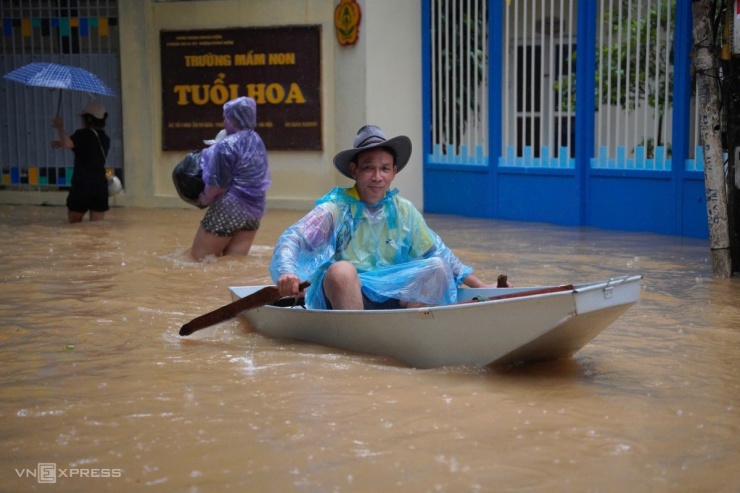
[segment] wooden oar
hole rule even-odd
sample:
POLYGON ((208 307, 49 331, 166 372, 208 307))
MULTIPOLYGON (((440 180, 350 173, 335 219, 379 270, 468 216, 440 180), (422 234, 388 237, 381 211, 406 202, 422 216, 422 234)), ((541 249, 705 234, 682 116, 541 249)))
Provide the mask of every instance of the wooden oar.
MULTIPOLYGON (((215 310, 200 316, 183 325, 179 331, 179 335, 184 336, 190 335, 197 331, 211 326, 229 319, 244 311, 266 305, 281 299, 277 286, 267 286, 250 295, 235 301, 215 310)), ((305 290, 311 283, 306 281, 299 285, 299 291, 305 290)))

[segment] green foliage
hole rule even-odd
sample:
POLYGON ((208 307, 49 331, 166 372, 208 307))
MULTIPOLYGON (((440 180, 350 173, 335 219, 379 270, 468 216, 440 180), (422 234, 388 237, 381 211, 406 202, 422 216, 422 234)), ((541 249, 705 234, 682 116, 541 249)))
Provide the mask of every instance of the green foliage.
MULTIPOLYGON (((619 5, 605 12, 599 21, 600 25, 609 27, 600 31, 606 41, 596 53, 596 86, 595 101, 597 110, 600 105, 614 105, 632 111, 641 101, 658 110, 661 117, 672 104, 673 80, 673 49, 672 42, 675 14, 675 0, 662 0, 650 5, 649 9, 640 13, 635 2, 623 0, 619 5)), ((570 93, 571 98, 561 96, 562 110, 575 110, 575 80, 571 86, 567 79, 556 81, 553 85, 554 90, 564 95, 570 93)), ((573 63, 576 59, 576 50, 571 55, 573 63)))
POLYGON ((645 101, 651 108, 657 108, 661 118, 665 113, 667 103, 672 106, 673 78, 673 46, 667 42, 672 37, 675 14, 675 0, 662 0, 656 4, 652 4, 647 14, 635 19, 638 13, 633 11, 630 19, 626 6, 619 10, 606 12, 603 22, 611 28, 611 40, 618 40, 621 34, 621 40, 609 45, 604 45, 597 59, 602 63, 602 70, 597 72, 597 85, 601 86, 601 104, 617 105, 628 110, 634 109, 636 101, 645 101), (640 51, 636 51, 639 43, 640 51))
MULTIPOLYGON (((645 148, 646 155, 650 157, 655 155, 655 150, 656 148, 655 141, 652 137, 641 141, 639 145, 645 148)), ((664 146, 665 152, 667 157, 670 157, 672 152, 672 145, 669 143, 664 146)))

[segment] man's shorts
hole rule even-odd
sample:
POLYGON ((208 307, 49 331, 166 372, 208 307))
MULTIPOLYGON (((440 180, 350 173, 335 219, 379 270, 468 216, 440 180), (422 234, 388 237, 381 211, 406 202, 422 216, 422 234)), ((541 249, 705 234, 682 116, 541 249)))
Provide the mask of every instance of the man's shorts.
POLYGON ((218 199, 209 206, 201 224, 206 231, 217 236, 224 237, 230 237, 239 231, 254 231, 258 229, 260 225, 260 218, 254 218, 246 206, 237 199, 227 194, 218 199))
MULTIPOLYGON (((376 302, 370 299, 363 293, 362 294, 363 304, 364 310, 378 310, 401 309, 400 301, 396 299, 389 299, 383 302, 376 302)), ((326 296, 325 292, 322 288, 327 310, 334 310, 330 302, 326 296)))

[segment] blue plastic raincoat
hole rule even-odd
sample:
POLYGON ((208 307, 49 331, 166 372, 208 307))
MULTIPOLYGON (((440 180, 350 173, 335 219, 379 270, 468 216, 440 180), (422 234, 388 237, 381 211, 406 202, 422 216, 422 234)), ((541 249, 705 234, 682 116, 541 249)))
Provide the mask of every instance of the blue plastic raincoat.
POLYGON ((271 275, 275 283, 283 273, 291 273, 312 283, 306 292, 306 305, 310 308, 323 309, 327 307, 322 287, 323 279, 327 268, 336 261, 345 260, 351 262, 358 271, 363 294, 373 301, 384 302, 390 298, 436 305, 454 303, 457 295, 457 286, 474 270, 463 264, 432 230, 428 227, 421 214, 410 201, 399 196, 397 189, 387 192, 385 198, 377 204, 368 204, 360 200, 355 187, 347 189, 337 187, 316 202, 315 208, 283 233, 276 244, 270 267, 271 275))
POLYGON ((203 179, 206 186, 198 201, 203 205, 207 205, 216 200, 222 200, 226 194, 233 196, 241 203, 252 217, 260 218, 264 215, 267 190, 271 183, 266 150, 263 142, 256 130, 256 103, 252 98, 241 97, 224 104, 224 120, 229 134, 223 139, 202 151, 200 164, 203 171, 203 179))

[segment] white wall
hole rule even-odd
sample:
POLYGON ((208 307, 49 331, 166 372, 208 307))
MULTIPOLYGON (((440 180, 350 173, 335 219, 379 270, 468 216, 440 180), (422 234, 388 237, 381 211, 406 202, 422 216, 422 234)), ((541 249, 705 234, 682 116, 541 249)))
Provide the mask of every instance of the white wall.
MULTIPOLYGON (((343 123, 337 127, 338 150, 351 147, 357 130, 365 124, 374 124, 380 126, 388 138, 406 134, 412 141, 413 153, 410 161, 394 182, 395 186, 421 210, 423 203, 421 113, 421 1, 370 0, 360 2, 363 10, 358 43, 343 47, 334 42, 337 52, 336 95, 337 121, 343 123)), ((342 183, 350 184, 349 180, 342 177, 342 183)))
POLYGON ((397 175, 394 185, 421 210, 423 201, 422 170, 423 163, 422 142, 421 13, 420 1, 368 0, 363 16, 365 27, 364 43, 367 48, 366 63, 366 122, 379 125, 389 138, 398 135, 406 135, 411 139, 413 152, 410 161, 401 173, 397 175))

